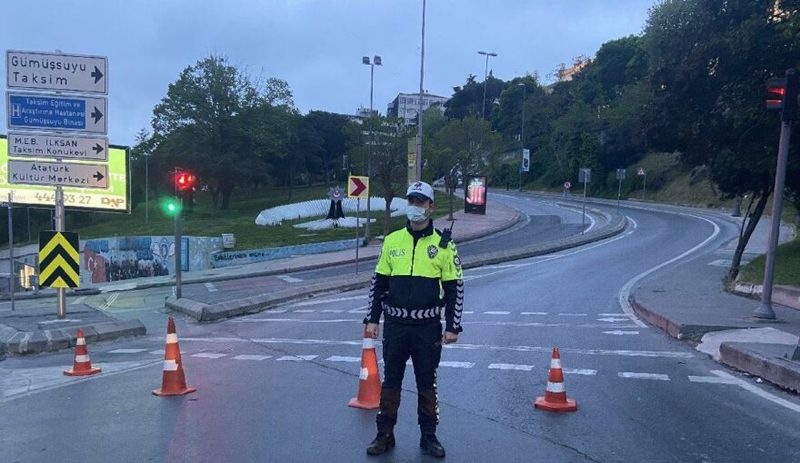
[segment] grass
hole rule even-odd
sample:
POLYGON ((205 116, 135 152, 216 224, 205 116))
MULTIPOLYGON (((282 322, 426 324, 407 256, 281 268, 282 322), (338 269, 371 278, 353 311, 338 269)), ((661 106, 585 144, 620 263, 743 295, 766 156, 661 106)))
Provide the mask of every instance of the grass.
MULTIPOLYGON (((796 239, 792 241, 779 246, 776 255, 774 277, 774 284, 796 286, 800 286, 800 239, 796 239)), ((742 268, 740 279, 747 282, 755 283, 759 283, 763 281, 765 262, 765 256, 760 256, 742 268)))
MULTIPOLYGON (((251 193, 247 196, 233 195, 229 210, 214 209, 209 193, 199 192, 196 197, 196 204, 193 211, 184 211, 182 218, 182 234, 196 236, 219 236, 224 233, 233 233, 236 240, 236 249, 251 249, 313 243, 355 238, 355 229, 344 228, 324 230, 310 230, 292 227, 296 224, 314 220, 310 218, 284 221, 282 225, 265 227, 256 225, 255 218, 262 210, 280 205, 316 199, 327 199, 328 186, 294 188, 290 197, 288 189, 264 189, 251 193)), ((157 200, 151 200, 148 224, 146 218, 144 203, 139 204, 130 214, 67 214, 67 230, 80 232, 81 239, 121 236, 156 235, 174 235, 174 220, 163 213, 157 200)), ((370 225, 371 236, 383 235, 383 210, 373 210, 371 214, 376 221, 370 225)), ((405 225, 405 217, 390 218, 389 231, 405 225)), ((434 216, 436 218, 448 215, 446 204, 444 200, 434 216)), ((364 231, 363 226, 358 233, 363 237, 364 231)), ((365 209, 360 216, 364 217, 365 209)))

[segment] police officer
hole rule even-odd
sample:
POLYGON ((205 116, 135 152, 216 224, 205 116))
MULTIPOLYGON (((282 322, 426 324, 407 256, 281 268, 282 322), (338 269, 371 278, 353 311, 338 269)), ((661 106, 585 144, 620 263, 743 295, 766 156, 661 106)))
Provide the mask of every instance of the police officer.
POLYGON ((434 208, 434 195, 432 187, 424 182, 415 182, 407 188, 407 226, 386 236, 371 287, 369 307, 370 311, 364 321, 368 336, 378 337, 380 316, 384 315, 383 356, 385 366, 377 424, 378 433, 367 449, 368 455, 380 455, 395 446, 393 431, 401 398, 401 388, 407 360, 412 359, 418 393, 418 422, 421 433, 420 446, 424 452, 436 457, 445 457, 445 450, 435 435, 438 422, 438 406, 436 372, 440 361, 442 345, 456 342, 460 333, 463 302, 463 287, 461 263, 455 245, 449 238, 449 230, 440 232, 434 228, 430 216, 434 208), (445 330, 443 334, 441 320, 442 308, 444 308, 445 330))

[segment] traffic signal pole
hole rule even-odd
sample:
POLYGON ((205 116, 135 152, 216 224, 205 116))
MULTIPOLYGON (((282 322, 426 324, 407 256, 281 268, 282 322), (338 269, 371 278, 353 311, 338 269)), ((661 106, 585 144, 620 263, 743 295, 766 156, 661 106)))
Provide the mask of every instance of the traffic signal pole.
POLYGON ((775 256, 779 237, 785 177, 788 161, 788 153, 790 144, 792 123, 798 116, 798 93, 800 85, 796 69, 792 68, 787 70, 785 79, 771 79, 767 84, 769 95, 767 101, 767 109, 781 109, 781 128, 777 163, 773 193, 774 193, 770 233, 768 244, 760 304, 752 315, 757 318, 772 320, 776 318, 771 302, 773 287, 775 256))
POLYGON ((775 179, 771 226, 768 244, 761 298, 760 304, 753 314, 755 318, 775 320, 776 316, 772 306, 772 296, 774 273, 775 257, 779 236, 785 176, 788 160, 788 155, 792 123, 788 120, 782 121, 775 179))
POLYGON ((180 299, 182 296, 182 276, 181 272, 182 268, 182 258, 181 216, 183 208, 182 199, 178 195, 178 182, 179 168, 176 166, 173 180, 176 199, 180 205, 174 219, 175 245, 175 273, 176 289, 175 293, 176 299, 180 299))

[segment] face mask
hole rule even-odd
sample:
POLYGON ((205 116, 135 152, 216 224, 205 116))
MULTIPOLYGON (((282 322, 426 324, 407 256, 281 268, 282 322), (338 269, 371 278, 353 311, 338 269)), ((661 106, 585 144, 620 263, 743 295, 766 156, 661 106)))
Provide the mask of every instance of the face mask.
POLYGON ((427 209, 422 207, 409 205, 406 209, 406 214, 409 221, 414 222, 424 222, 428 218, 427 213, 427 209))

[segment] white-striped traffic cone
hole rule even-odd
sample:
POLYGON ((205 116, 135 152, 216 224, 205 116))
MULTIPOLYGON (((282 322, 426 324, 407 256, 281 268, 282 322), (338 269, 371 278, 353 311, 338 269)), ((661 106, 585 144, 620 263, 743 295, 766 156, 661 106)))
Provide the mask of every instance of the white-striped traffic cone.
POLYGON ((153 394, 159 396, 167 396, 184 395, 190 393, 195 392, 197 388, 188 387, 186 383, 181 357, 178 339, 173 318, 169 316, 168 321, 162 379, 162 385, 160 389, 153 390, 153 394))
POLYGON ((362 344, 362 352, 358 391, 357 396, 349 401, 348 405, 351 407, 372 410, 379 408, 381 387, 375 345, 375 340, 367 335, 365 327, 362 344))
POLYGON ((560 358, 559 348, 554 347, 552 353, 551 364, 548 375, 548 380, 544 397, 537 397, 534 403, 535 408, 547 411, 556 412, 572 412, 577 410, 577 405, 576 401, 568 398, 565 390, 564 379, 560 358))
POLYGON ((92 367, 84 335, 82 329, 77 329, 77 335, 73 369, 69 370, 65 370, 63 375, 72 376, 79 376, 92 375, 101 372, 100 368, 92 367))

